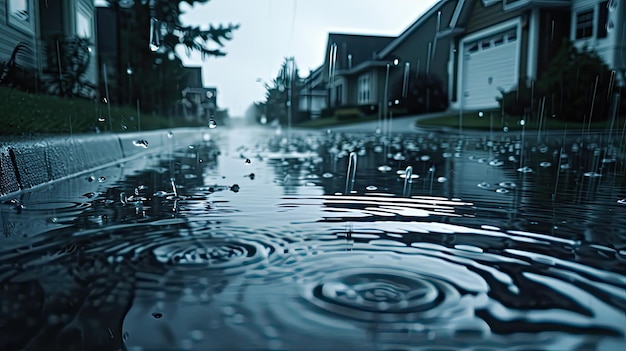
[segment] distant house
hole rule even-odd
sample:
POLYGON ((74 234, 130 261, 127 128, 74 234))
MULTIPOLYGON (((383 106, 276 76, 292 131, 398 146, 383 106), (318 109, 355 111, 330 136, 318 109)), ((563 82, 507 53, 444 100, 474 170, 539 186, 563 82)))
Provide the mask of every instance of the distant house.
POLYGON ((449 100, 448 91, 449 73, 448 64, 450 53, 451 36, 439 36, 444 29, 444 24, 449 23, 453 16, 459 0, 442 0, 429 9, 397 37, 330 33, 328 39, 324 64, 314 72, 321 76, 312 76, 321 81, 317 91, 319 95, 322 85, 326 90, 326 107, 332 109, 351 109, 358 108, 361 114, 372 114, 384 107, 385 112, 389 107, 399 113, 418 113, 446 109, 449 100))
POLYGON ((327 95, 328 89, 326 84, 323 79, 323 66, 321 66, 310 72, 308 76, 302 80, 299 93, 299 98, 300 100, 298 106, 300 112, 308 113, 311 119, 314 119, 320 117, 321 111, 327 107, 327 95))
POLYGON ((208 121, 210 117, 215 117, 218 110, 217 101, 217 89, 214 87, 204 87, 202 80, 202 67, 184 67, 188 74, 186 84, 182 91, 182 113, 184 118, 189 121, 208 121))
POLYGON ((623 84, 626 53, 624 38, 625 19, 626 3, 613 0, 461 0, 444 34, 452 37, 452 56, 450 61, 452 101, 452 107, 473 110, 498 107, 496 98, 501 96, 501 91, 509 91, 517 85, 520 79, 527 81, 538 79, 560 47, 563 39, 568 38, 577 46, 596 50, 612 70, 621 71, 619 84, 623 84))

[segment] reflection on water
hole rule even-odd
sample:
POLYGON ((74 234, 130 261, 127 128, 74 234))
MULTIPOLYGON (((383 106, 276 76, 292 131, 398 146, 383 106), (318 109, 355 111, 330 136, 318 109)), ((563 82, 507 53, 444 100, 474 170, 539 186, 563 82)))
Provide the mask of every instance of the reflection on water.
POLYGON ((507 133, 494 138, 415 134, 390 137, 372 134, 293 133, 291 142, 269 130, 230 130, 215 128, 206 142, 165 155, 120 176, 115 168, 56 187, 56 196, 29 194, 0 203, 5 246, 0 251, 0 349, 106 350, 355 349, 552 349, 611 350, 626 347, 626 263, 625 168, 619 148, 603 142, 602 135, 544 138, 536 144, 507 133))

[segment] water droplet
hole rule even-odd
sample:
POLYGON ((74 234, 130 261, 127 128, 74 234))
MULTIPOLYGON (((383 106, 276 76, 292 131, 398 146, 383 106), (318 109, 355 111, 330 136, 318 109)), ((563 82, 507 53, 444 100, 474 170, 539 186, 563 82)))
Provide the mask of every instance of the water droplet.
POLYGON ((585 172, 584 175, 586 177, 592 177, 590 178, 601 177, 602 175, 602 174, 595 172, 585 172))
POLYGON ((513 182, 512 182, 506 181, 508 182, 500 182, 498 185, 503 188, 508 189, 512 189, 516 188, 517 185, 513 182))
POLYGON ((248 158, 245 160, 245 164, 247 165, 250 165, 252 161, 248 158))
POLYGON ((503 132, 507 133, 509 130, 510 129, 506 126, 504 127, 503 128, 503 132))
POLYGON ((159 319, 163 317, 163 314, 158 312, 154 312, 153 314, 152 312, 152 316, 157 319, 159 319))
POLYGON ((96 177, 90 176, 88 178, 87 176, 87 181, 92 182, 96 179, 94 178, 96 177))
POLYGON ((447 180, 447 178, 445 177, 438 177, 437 180, 437 182, 442 183, 446 182, 447 180))
POLYGON ((102 176, 98 178, 98 181, 101 183, 106 181, 106 178, 103 176, 102 176))
POLYGON ((240 186, 237 184, 233 184, 230 188, 231 191, 236 193, 240 190, 240 186))
POLYGON ((98 120, 100 122, 104 122, 107 120, 103 117, 99 117, 98 120))
POLYGON ((160 26, 157 19, 155 18, 151 18, 150 23, 150 36, 149 49, 153 52, 155 52, 159 50, 160 46, 160 26))
POLYGON ((428 155, 422 155, 421 157, 420 155, 420 160, 424 162, 428 161, 432 158, 428 155))
POLYGON ((497 191, 495 192, 500 193, 507 193, 510 191, 504 188, 499 188, 495 190, 497 191))
POLYGON ((212 129, 216 128, 217 126, 217 125, 216 121, 212 118, 211 118, 208 123, 208 127, 212 129))
POLYGON ((373 185, 370 185, 366 187, 366 190, 370 191, 374 191, 378 189, 377 187, 373 185))
POLYGON ((524 167, 518 168, 517 171, 521 173, 531 173, 533 172, 532 168, 526 166, 524 167))
POLYGON ((482 182, 477 185, 480 188, 487 189, 491 188, 491 184, 490 184, 486 182, 482 182))
POLYGON ((551 166, 552 165, 551 162, 546 161, 542 162, 538 165, 543 168, 547 168, 551 166))
POLYGON ((174 135, 172 131, 168 131, 167 137, 171 139, 171 137, 172 139, 174 135))
POLYGON ((492 160, 488 162, 490 166, 498 167, 504 165, 504 161, 498 160, 492 160))
POLYGON ((323 176, 321 177, 326 178, 332 178, 333 176, 333 174, 328 172, 325 173, 321 175, 323 176))
POLYGON ((127 341, 129 337, 129 333, 126 331, 125 331, 122 336, 123 341, 125 342, 127 341))
POLYGON ((391 167, 387 165, 383 165, 378 167, 378 170, 382 172, 387 172, 391 171, 391 167))
POLYGON ((132 142, 134 146, 146 148, 148 147, 148 141, 142 139, 140 140, 135 140, 132 142))
POLYGON ((622 205, 626 205, 626 198, 620 200, 618 200, 617 203, 622 205))

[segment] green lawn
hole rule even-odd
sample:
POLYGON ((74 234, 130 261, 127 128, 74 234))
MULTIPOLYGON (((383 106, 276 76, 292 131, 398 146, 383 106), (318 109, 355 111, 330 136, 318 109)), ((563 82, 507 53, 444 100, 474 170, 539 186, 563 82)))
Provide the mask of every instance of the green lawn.
MULTIPOLYGON (((506 127, 511 131, 521 130, 525 127, 528 130, 538 130, 540 122, 542 129, 549 130, 576 129, 590 128, 593 129, 605 129, 610 127, 610 121, 592 121, 591 126, 589 123, 573 122, 566 122, 552 118, 544 118, 542 122, 537 118, 526 121, 524 127, 520 122, 520 118, 512 116, 502 116, 499 110, 483 111, 482 117, 476 112, 471 112, 463 113, 461 118, 458 112, 447 114, 425 119, 420 119, 416 122, 416 126, 421 127, 445 127, 453 129, 458 129, 460 120, 462 120, 462 128, 478 130, 501 130, 506 127)), ((615 127, 619 128, 624 125, 626 118, 623 116, 615 122, 615 127)))
POLYGON ((65 98, 43 94, 36 94, 26 93, 15 89, 0 87, 0 135, 66 134, 71 133, 92 133, 98 131, 108 131, 119 132, 168 128, 199 125, 186 123, 179 119, 175 121, 171 120, 166 117, 150 114, 142 114, 139 126, 137 112, 133 107, 111 107, 110 115, 106 104, 75 98, 65 98))

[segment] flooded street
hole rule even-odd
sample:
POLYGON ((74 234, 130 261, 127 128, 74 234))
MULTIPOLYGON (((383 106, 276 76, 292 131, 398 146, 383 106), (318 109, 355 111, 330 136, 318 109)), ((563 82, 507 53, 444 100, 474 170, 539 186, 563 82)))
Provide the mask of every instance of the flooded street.
POLYGON ((623 136, 598 133, 556 133, 544 135, 496 132, 489 133, 391 132, 288 131, 257 127, 220 127, 198 131, 203 141, 178 150, 156 154, 28 192, 0 203, 0 227, 4 232, 0 249, 0 349, 7 350, 362 350, 502 350, 618 350, 626 347, 626 183, 623 136))

